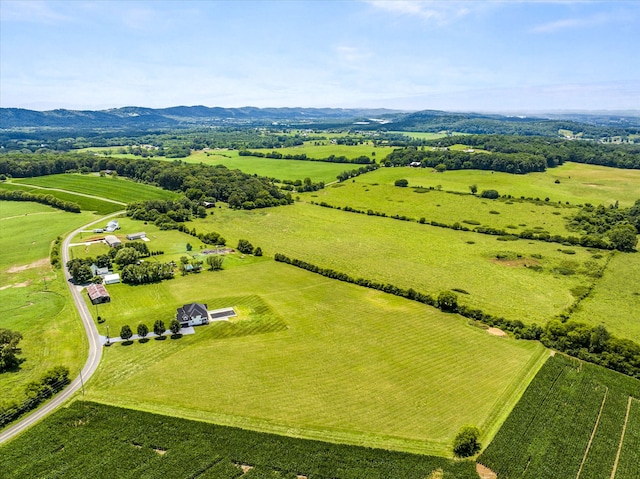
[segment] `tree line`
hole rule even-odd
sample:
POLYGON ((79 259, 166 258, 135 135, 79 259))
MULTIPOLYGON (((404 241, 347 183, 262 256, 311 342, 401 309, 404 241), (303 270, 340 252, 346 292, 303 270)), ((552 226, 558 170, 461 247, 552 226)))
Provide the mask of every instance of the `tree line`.
POLYGON ((435 307, 445 312, 457 313, 469 319, 513 333, 516 339, 539 340, 547 347, 556 349, 583 360, 591 362, 640 379, 640 344, 627 339, 618 338, 612 335, 601 325, 593 326, 573 321, 551 320, 544 328, 534 323, 526 326, 521 320, 512 320, 486 313, 479 309, 459 304, 455 293, 451 291, 442 291, 436 299, 432 295, 416 291, 412 288, 404 289, 389 283, 382 283, 362 278, 355 278, 345 273, 322 267, 300 260, 291 258, 277 252, 274 259, 329 278, 381 291, 435 307))
POLYGON ((313 161, 335 163, 369 164, 374 163, 376 161, 364 155, 354 158, 348 158, 342 154, 341 156, 329 155, 328 157, 316 159, 317 158, 309 158, 305 153, 293 154, 284 154, 277 151, 265 152, 245 150, 241 150, 238 154, 241 156, 261 157, 273 159, 298 160, 303 161, 313 161))
POLYGON ((0 200, 13 201, 26 201, 35 202, 46 205, 69 212, 78 213, 81 211, 80 206, 76 203, 62 200, 50 194, 31 193, 23 190, 7 190, 0 188, 0 200))

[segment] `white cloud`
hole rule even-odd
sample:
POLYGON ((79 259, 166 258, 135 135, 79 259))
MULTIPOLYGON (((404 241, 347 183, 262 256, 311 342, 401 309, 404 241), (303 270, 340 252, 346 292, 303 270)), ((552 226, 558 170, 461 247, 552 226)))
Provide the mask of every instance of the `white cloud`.
POLYGON ((532 28, 529 32, 536 33, 554 33, 560 31, 571 29, 586 28, 592 27, 609 23, 628 21, 630 18, 628 12, 614 14, 610 13, 606 14, 598 14, 587 17, 568 18, 549 22, 537 25, 532 28))
POLYGON ((474 6, 480 6, 479 2, 457 1, 419 0, 366 0, 369 4, 376 8, 398 16, 411 16, 421 18, 422 20, 435 22, 439 24, 446 24, 458 19, 469 14, 474 6))
POLYGON ((71 20, 71 18, 54 10, 48 2, 39 0, 25 1, 16 1, 2 0, 0 4, 1 17, 3 22, 20 22, 39 23, 52 24, 71 20))

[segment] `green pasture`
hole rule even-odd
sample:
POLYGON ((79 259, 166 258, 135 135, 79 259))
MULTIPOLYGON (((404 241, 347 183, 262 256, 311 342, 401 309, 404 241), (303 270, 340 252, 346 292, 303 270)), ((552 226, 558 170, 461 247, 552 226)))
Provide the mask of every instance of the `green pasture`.
POLYGON ((592 479, 608 478, 633 479, 640 477, 640 464, 638 457, 640 442, 640 381, 601 367, 556 355, 542 367, 492 442, 478 460, 504 478, 556 479, 560 477, 592 479))
POLYGON ((137 201, 156 199, 171 199, 177 197, 176 193, 150 185, 135 182, 124 178, 107 176, 101 177, 96 174, 59 174, 45 176, 12 180, 16 183, 41 187, 62 189, 67 191, 101 197, 126 203, 137 201))
POLYGON ((2 393, 0 400, 22 399, 22 393, 26 384, 39 378, 46 369, 58 365, 70 367, 72 376, 78 372, 86 357, 86 341, 81 322, 71 301, 62 271, 52 269, 48 259, 51 242, 57 237, 94 218, 90 213, 73 214, 35 203, 0 201, 0 327, 19 331, 23 336, 20 346, 22 350, 21 357, 25 359, 18 370, 0 374, 0 389, 2 393))
POLYGON ((103 199, 85 196, 66 191, 61 191, 23 184, 11 183, 4 182, 0 184, 0 188, 13 191, 20 190, 35 194, 51 195, 62 200, 77 203, 83 211, 87 211, 94 212, 101 215, 105 215, 125 208, 123 204, 106 201, 103 199))
POLYGON ((611 333, 619 337, 628 338, 640 343, 640 253, 616 253, 603 276, 597 283, 590 296, 583 300, 579 308, 571 317, 572 319, 593 324, 604 324, 611 333))
MULTIPOLYGON (((430 140, 442 138, 450 136, 448 133, 444 132, 433 133, 427 132, 398 131, 397 131, 392 131, 389 133, 398 134, 402 134, 410 137, 416 139, 421 139, 430 140)), ((451 135, 455 135, 457 136, 465 134, 463 133, 453 132, 451 135)))
POLYGON ((544 199, 548 197, 554 203, 567 201, 574 205, 589 202, 593 204, 610 204, 619 201, 621 206, 631 206, 640 196, 640 170, 628 170, 568 162, 558 167, 549 169, 545 172, 516 175, 506 173, 476 170, 460 170, 438 173, 430 168, 411 168, 407 167, 383 168, 366 174, 361 180, 373 183, 393 185, 396 179, 406 178, 409 182, 409 186, 435 187, 440 185, 443 190, 462 192, 469 192, 469 186, 476 183, 479 192, 488 189, 496 189, 501 195, 510 194, 517 198, 521 196, 544 199))
POLYGON ((483 432, 482 440, 488 442, 548 354, 541 344, 492 336, 484 330, 468 325, 465 319, 415 302, 316 275, 282 263, 265 261, 249 266, 185 276, 146 286, 109 285, 113 302, 98 307, 114 337, 125 320, 134 330, 140 320, 151 327, 156 319, 170 320, 178 306, 194 301, 206 303, 212 308, 236 306, 240 317, 196 328, 196 334, 132 344, 117 343, 105 349, 102 366, 86 387, 86 398, 99 402, 286 435, 447 456, 451 455, 451 441, 462 424, 477 424, 483 432))
POLYGON ((336 181, 336 176, 346 170, 351 170, 362 165, 358 165, 312 161, 290 160, 253 157, 239 157, 237 151, 229 150, 210 150, 212 151, 195 153, 182 161, 215 165, 221 164, 230 169, 238 169, 246 173, 284 180, 302 180, 308 176, 315 182, 325 181, 325 183, 336 181))
POLYGON ((345 145, 335 144, 328 140, 319 140, 315 141, 308 141, 299 146, 273 149, 249 149, 252 151, 260 151, 266 153, 273 151, 286 155, 306 154, 308 158, 317 159, 322 159, 333 155, 337 157, 344 156, 350 159, 365 156, 379 161, 384 158, 395 149, 395 147, 383 146, 375 146, 371 141, 366 141, 362 144, 354 145, 345 145))
POLYGON ((348 181, 327 187, 323 191, 300 194, 301 198, 306 201, 323 202, 339 207, 349 206, 362 211, 372 210, 376 212, 383 212, 390 216, 395 215, 406 216, 417 221, 421 218, 450 225, 457 223, 472 229, 479 225, 505 230, 507 233, 518 234, 525 230, 531 230, 566 236, 576 235, 566 229, 566 219, 577 213, 578 209, 561 204, 525 202, 521 200, 491 200, 469 194, 453 193, 433 189, 414 187, 404 188, 372 181, 376 178, 366 174, 358 177, 353 181, 348 181))
POLYGON ((498 241, 498 237, 469 232, 463 232, 410 222, 351 213, 298 202, 290 206, 265 210, 239 211, 218 208, 215 215, 194 222, 196 229, 218 231, 233 245, 240 238, 248 239, 254 246, 261 246, 266 255, 282 254, 359 277, 385 282, 435 295, 444 290, 461 289, 469 294, 458 294, 460 302, 509 319, 519 319, 526 323, 544 323, 574 302, 575 298, 571 292, 590 285, 593 279, 585 274, 591 271, 587 261, 603 264, 604 259, 594 259, 592 254, 580 247, 569 248, 556 244, 537 241, 498 241), (576 273, 565 275, 557 272, 565 267, 576 273), (575 254, 566 254, 558 250, 572 250, 575 254))

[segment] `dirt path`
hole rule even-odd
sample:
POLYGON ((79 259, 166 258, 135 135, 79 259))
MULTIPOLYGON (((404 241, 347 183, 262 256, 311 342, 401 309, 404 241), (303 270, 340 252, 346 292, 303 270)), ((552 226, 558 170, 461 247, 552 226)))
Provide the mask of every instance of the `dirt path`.
POLYGON ((628 420, 633 399, 633 397, 629 396, 628 401, 627 407, 626 414, 620 439, 619 445, 613 467, 612 472, 610 479, 614 479, 615 477, 620 456, 626 431, 628 420))
POLYGON ((479 463, 476 463, 476 470, 481 479, 495 479, 498 477, 497 474, 485 466, 479 463))
POLYGON ((592 431, 592 433, 586 449, 584 453, 580 467, 576 476, 576 479, 579 478, 591 446, 598 427, 601 416, 606 400, 608 393, 608 388, 607 388, 604 395, 596 422, 592 431))
POLYGON ((47 257, 35 261, 27 265, 15 266, 10 267, 7 271, 7 273, 16 273, 21 272, 26 270, 40 267, 45 266, 49 264, 49 258, 47 257))

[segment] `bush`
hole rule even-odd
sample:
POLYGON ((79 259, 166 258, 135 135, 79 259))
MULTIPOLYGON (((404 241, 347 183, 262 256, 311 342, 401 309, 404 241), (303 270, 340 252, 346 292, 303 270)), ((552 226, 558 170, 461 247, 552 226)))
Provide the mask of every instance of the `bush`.
POLYGON ((438 306, 442 311, 449 312, 454 312, 458 309, 457 295, 451 291, 444 291, 439 294, 438 299, 438 306))
POLYGON ((237 250, 244 254, 251 254, 254 252, 254 248, 250 242, 248 240, 240 239, 237 246, 237 250))
POLYGON ((478 440, 480 433, 477 427, 471 426, 463 426, 455 438, 453 448, 454 455, 458 457, 468 457, 473 455, 481 449, 481 445, 478 440))
POLYGON ((500 195, 499 195, 498 191, 491 189, 487 190, 483 190, 480 196, 483 198, 491 199, 495 199, 499 198, 500 195))
POLYGON ((408 185, 408 180, 404 179, 399 179, 395 181, 394 185, 398 187, 407 187, 408 185))

